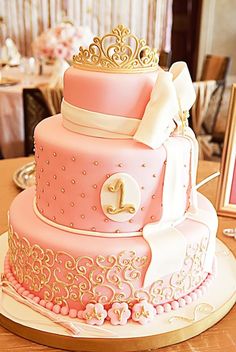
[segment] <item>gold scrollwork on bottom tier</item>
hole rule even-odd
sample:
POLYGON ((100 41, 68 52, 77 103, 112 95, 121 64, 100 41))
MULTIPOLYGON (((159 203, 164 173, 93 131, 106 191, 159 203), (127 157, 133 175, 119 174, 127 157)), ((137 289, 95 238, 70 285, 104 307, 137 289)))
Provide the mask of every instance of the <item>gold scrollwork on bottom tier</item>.
POLYGON ((203 237, 199 243, 189 244, 187 250, 183 268, 178 272, 171 275, 169 279, 155 281, 148 289, 138 289, 142 284, 142 275, 146 272, 148 265, 148 258, 145 256, 140 257, 133 251, 124 250, 117 255, 110 255, 106 257, 99 255, 94 258, 87 256, 79 256, 75 258, 68 253, 61 251, 54 251, 50 249, 44 249, 36 244, 32 244, 24 237, 20 238, 10 225, 9 230, 9 258, 12 271, 19 283, 36 295, 40 292, 41 297, 56 304, 68 306, 68 301, 76 301, 85 306, 88 302, 93 303, 111 304, 113 302, 126 302, 132 305, 132 303, 142 299, 146 299, 151 303, 156 305, 166 300, 177 299, 188 291, 200 284, 204 278, 203 266, 208 242, 207 238, 203 237))

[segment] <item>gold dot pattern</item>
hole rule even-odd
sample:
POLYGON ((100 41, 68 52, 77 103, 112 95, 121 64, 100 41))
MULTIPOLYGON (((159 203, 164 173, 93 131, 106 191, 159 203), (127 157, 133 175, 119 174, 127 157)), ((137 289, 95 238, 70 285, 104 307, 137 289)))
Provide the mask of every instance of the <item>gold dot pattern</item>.
MULTIPOLYGON (((128 232, 139 231, 146 223, 159 220, 162 213, 162 190, 165 171, 166 157, 165 152, 160 155, 159 151, 147 150, 147 156, 140 161, 140 156, 135 154, 131 156, 124 154, 123 158, 119 156, 118 160, 106 159, 106 155, 96 155, 96 149, 92 159, 81 153, 78 145, 77 151, 69 153, 60 151, 53 147, 36 141, 36 153, 38 162, 36 168, 36 182, 37 202, 38 208, 44 210, 44 216, 54 221, 53 217, 57 217, 57 223, 68 227, 71 222, 74 228, 84 229, 89 231, 92 227, 96 227, 96 231, 115 232, 117 229, 122 232, 128 232), (105 219, 106 214, 103 212, 100 200, 100 194, 102 186, 106 179, 118 172, 127 173, 134 177, 138 183, 142 192, 140 208, 131 220, 123 223, 119 223, 119 228, 117 228, 118 223, 112 220, 105 219), (60 212, 63 208, 64 213, 60 212)), ((186 160, 184 164, 184 172, 186 176, 183 183, 183 197, 189 190, 189 157, 186 153, 186 160)))

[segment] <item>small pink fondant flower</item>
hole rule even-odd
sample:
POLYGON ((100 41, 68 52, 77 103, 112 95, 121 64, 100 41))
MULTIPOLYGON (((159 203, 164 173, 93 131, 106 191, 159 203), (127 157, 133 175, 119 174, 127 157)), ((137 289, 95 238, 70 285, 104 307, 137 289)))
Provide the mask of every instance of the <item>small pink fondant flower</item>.
POLYGON ((109 309, 108 314, 111 320, 110 320, 112 325, 125 325, 131 314, 130 309, 129 311, 128 304, 126 303, 113 303, 111 308, 109 309))
POLYGON ((132 318, 133 320, 138 322, 143 325, 153 320, 154 316, 156 315, 156 311, 154 307, 149 303, 145 300, 140 301, 142 302, 137 303, 133 306, 132 313, 132 318))
POLYGON ((95 304, 91 303, 89 304, 87 304, 86 307, 85 311, 83 313, 83 317, 89 325, 102 325, 107 315, 107 311, 104 308, 102 304, 98 303, 95 304))

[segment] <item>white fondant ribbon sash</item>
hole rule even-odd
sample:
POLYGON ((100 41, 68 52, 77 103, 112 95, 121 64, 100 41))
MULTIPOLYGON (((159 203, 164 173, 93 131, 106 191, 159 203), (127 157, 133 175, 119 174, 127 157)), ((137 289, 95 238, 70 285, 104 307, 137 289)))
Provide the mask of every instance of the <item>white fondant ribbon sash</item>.
POLYGON ((183 261, 185 257, 186 253, 186 240, 184 235, 180 231, 173 227, 162 228, 156 224, 149 224, 144 227, 143 235, 144 239, 148 242, 151 250, 151 262, 146 273, 144 281, 144 287, 150 286, 154 281, 167 275, 173 273, 182 269, 183 265, 183 261))
POLYGON ((72 131, 92 136, 107 138, 113 138, 128 139, 132 138, 154 149, 160 147, 169 137, 176 127, 176 124, 180 124, 180 116, 182 112, 190 109, 194 102, 195 98, 195 92, 186 63, 182 62, 177 62, 171 66, 169 73, 159 69, 157 79, 152 91, 150 99, 146 107, 142 120, 123 116, 111 115, 90 111, 74 106, 63 100, 61 107, 64 127, 72 131))
POLYGON ((121 116, 103 114, 101 113, 90 111, 74 106, 70 104, 63 99, 61 106, 61 111, 63 118, 63 123, 64 127, 72 131, 92 136, 107 138, 132 138, 141 120, 134 118, 129 118, 121 116))
POLYGON ((185 195, 189 181, 189 177, 183 190, 183 181, 184 177, 183 173, 185 161, 185 150, 178 150, 178 155, 176 155, 176 145, 169 136, 173 129, 172 124, 174 119, 178 127, 175 130, 175 136, 180 136, 185 138, 189 141, 191 153, 190 175, 191 179, 190 206, 192 210, 197 210, 197 197, 195 187, 195 182, 198 159, 198 145, 194 135, 190 128, 186 127, 184 133, 180 126, 182 123, 180 117, 183 112, 189 110, 195 101, 195 93, 189 72, 185 63, 181 62, 173 65, 170 70, 170 73, 166 72, 159 73, 157 81, 152 92, 151 98, 147 106, 142 120, 134 137, 137 141, 147 144, 153 148, 157 148, 164 143, 167 155, 167 161, 164 180, 163 195, 163 211, 161 220, 156 223, 146 225, 143 230, 143 235, 151 248, 152 258, 144 279, 144 286, 146 287, 153 283, 158 277, 162 277, 171 273, 183 267, 187 246, 187 242, 184 236, 180 231, 173 227, 179 219, 183 219, 186 207, 186 199, 185 195), (165 269, 163 265, 162 251, 165 250, 164 243, 171 247, 165 262, 165 269), (162 226, 166 226, 164 230, 162 226))
POLYGON ((182 217, 185 211, 186 205, 186 198, 185 196, 187 188, 187 184, 183 184, 183 180, 185 159, 185 145, 180 143, 178 150, 178 156, 176 153, 176 144, 174 138, 170 138, 163 144, 166 150, 167 160, 165 171, 163 191, 162 199, 163 209, 162 215, 161 222, 165 224, 168 223, 173 223, 182 217))
POLYGON ((173 227, 177 220, 183 218, 186 206, 186 199, 185 194, 186 190, 183 186, 183 181, 184 159, 185 155, 184 151, 184 144, 179 145, 183 147, 182 151, 178 149, 178 155, 176 155, 176 144, 173 138, 169 138, 164 144, 167 155, 167 160, 165 172, 162 201, 163 207, 162 219, 159 222, 148 224, 143 228, 143 236, 148 243, 152 254, 152 258, 146 273, 144 281, 144 286, 146 287, 152 284, 157 279, 174 272, 181 268, 182 268, 186 252, 187 244, 185 236, 179 231, 173 227), (165 259, 164 261, 165 265, 163 265, 163 254, 165 259))
POLYGON ((210 212, 203 209, 198 209, 197 211, 193 212, 189 212, 186 214, 186 218, 187 218, 205 225, 208 228, 209 236, 208 244, 206 252, 205 259, 203 267, 206 272, 212 273, 212 265, 215 253, 215 236, 212 234, 216 234, 217 230, 218 222, 217 216, 215 212, 210 212))

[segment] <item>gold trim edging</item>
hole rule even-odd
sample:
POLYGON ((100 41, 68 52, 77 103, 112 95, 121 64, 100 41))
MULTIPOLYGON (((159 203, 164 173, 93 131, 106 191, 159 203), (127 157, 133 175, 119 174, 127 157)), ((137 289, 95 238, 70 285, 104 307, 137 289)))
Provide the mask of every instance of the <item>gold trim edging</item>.
POLYGON ((234 293, 227 302, 205 318, 193 323, 189 326, 165 333, 142 337, 124 338, 89 338, 64 336, 57 334, 46 332, 22 325, 16 322, 11 320, 0 313, 0 325, 12 332, 31 341, 39 343, 51 347, 64 349, 72 351, 85 351, 98 352, 102 350, 111 350, 114 352, 138 351, 150 349, 155 349, 184 341, 201 333, 215 324, 220 320, 228 313, 235 303, 236 299, 236 293, 234 293))

